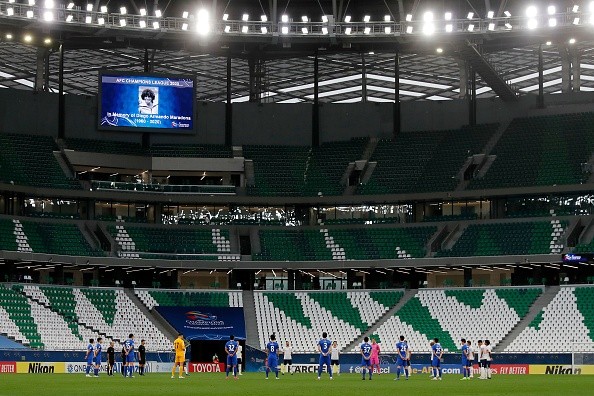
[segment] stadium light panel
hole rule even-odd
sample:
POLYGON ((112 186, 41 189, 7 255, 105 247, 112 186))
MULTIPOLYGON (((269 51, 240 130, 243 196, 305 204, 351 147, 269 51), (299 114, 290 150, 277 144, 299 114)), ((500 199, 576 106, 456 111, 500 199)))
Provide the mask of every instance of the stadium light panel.
POLYGON ((51 44, 52 41, 51 38, 45 38, 44 40, 44 44, 51 44))
POLYGON ((322 15, 321 19, 323 23, 328 23, 328 17, 326 15, 322 15))
POLYGON ((308 29, 305 27, 303 27, 302 30, 302 34, 308 34, 308 29))
POLYGON ((384 22, 390 22, 391 20, 391 16, 389 15, 385 15, 384 18, 384 22))
POLYGON ((198 34, 203 35, 207 35, 210 31, 209 12, 205 9, 203 8, 198 11, 197 16, 197 23, 196 25, 198 34))
POLYGON ((160 23, 158 21, 154 21, 153 24, 153 28, 155 29, 159 29, 160 27, 160 23))
POLYGON ((474 15, 474 12, 469 12, 467 15, 467 19, 473 19, 474 15))
POLYGON ((488 24, 488 30, 490 31, 494 31, 495 29, 495 23, 492 23, 492 22, 488 24))
POLYGON ((345 17, 344 22, 349 23, 351 22, 351 17, 352 16, 348 15, 346 16, 345 17))
POLYGON ((89 3, 86 5, 86 9, 88 12, 92 12, 93 10, 93 4, 89 3))
POLYGON ((267 16, 265 15, 261 15, 261 22, 267 22, 268 20, 267 16))
POLYGON ((488 11, 487 16, 488 19, 493 19, 494 17, 494 11, 488 11))
POLYGON ((552 44, 552 42, 551 41, 547 41, 545 44, 548 46, 551 46, 552 44))
POLYGON ((301 17, 302 21, 303 22, 308 22, 308 18, 307 16, 303 16, 301 17))
POLYGON ((433 20, 433 13, 430 11, 428 11, 423 14, 423 21, 428 22, 434 21, 433 20))
POLYGON ((121 27, 125 27, 126 25, 126 19, 123 19, 123 18, 119 20, 120 25, 121 27))
POLYGON ((227 21, 229 17, 229 14, 225 13, 224 15, 223 13, 223 21, 227 21))
POLYGON ((108 10, 107 6, 101 6, 100 9, 101 13, 107 13, 108 11, 108 10))
POLYGON ((470 24, 468 27, 468 31, 470 32, 473 32, 475 27, 474 24, 470 24))
POLYGON ((268 32, 267 28, 266 26, 262 26, 261 29, 262 34, 267 34, 268 32))
POLYGON ((580 19, 579 17, 575 17, 573 21, 574 26, 575 25, 579 25, 580 19))
POLYGON ((327 35, 328 33, 328 28, 326 27, 322 27, 322 33, 323 35, 327 35))
POLYGON ((224 29, 225 34, 226 33, 229 33, 231 29, 231 27, 232 26, 226 25, 224 29))
POLYGON ((10 8, 7 8, 7 15, 9 16, 13 16, 14 14, 14 9, 12 7, 8 7, 10 8))
POLYGON ((188 19, 189 17, 189 12, 187 11, 183 11, 182 16, 183 19, 188 19))
POLYGON ((443 53, 443 49, 442 48, 438 48, 437 47, 436 52, 440 54, 443 53))
POLYGON ((249 14, 245 13, 242 16, 242 21, 246 21, 245 22, 249 21, 249 14))
POLYGON ((184 22, 182 25, 181 29, 184 31, 187 31, 189 27, 188 23, 184 22))
POLYGON ((155 15, 157 18, 161 18, 162 16, 162 11, 158 9, 156 10, 155 11, 155 15))
POLYGON ((535 18, 537 15, 537 8, 534 6, 528 6, 526 9, 526 16, 529 18, 535 18))
POLYGON ((574 5, 572 8, 572 12, 575 13, 579 12, 579 5, 574 5))
POLYGON ((146 16, 147 14, 147 10, 145 8, 141 8, 139 11, 141 16, 146 16))
POLYGON ((120 14, 122 15, 126 15, 127 13, 127 8, 125 7, 120 7, 120 14))
POLYGON ((435 32, 435 24, 434 26, 433 22, 425 22, 423 25, 422 30, 423 34, 430 36, 431 35, 435 32))
POLYGON ((557 26, 557 22, 556 18, 549 18, 548 23, 549 27, 555 27, 557 26))
POLYGON ((281 21, 284 23, 288 23, 289 21, 289 16, 285 14, 284 13, 281 17, 281 21))
POLYGON ((73 9, 75 4, 73 2, 69 2, 66 8, 69 10, 73 9))
POLYGON ((511 17, 511 13, 508 11, 504 11, 504 15, 506 18, 510 18, 511 17))
POLYGON ((281 33, 284 34, 288 34, 289 32, 289 27, 287 26, 283 26, 281 29, 281 33))
POLYGON ((24 37, 24 41, 30 43, 32 40, 32 36, 30 35, 25 35, 24 37))
POLYGON ((30 6, 34 6, 35 4, 35 0, 28 0, 29 7, 30 6))
POLYGON ((576 40, 574 38, 570 38, 572 39, 569 39, 569 44, 575 44, 576 40))
POLYGON ((538 21, 536 19, 532 18, 528 20, 527 24, 527 28, 531 30, 536 29, 538 25, 538 21))
POLYGON ((412 14, 407 14, 405 19, 407 22, 411 22, 413 17, 412 14))
POLYGON ((101 26, 105 24, 105 20, 104 17, 99 17, 98 20, 98 25, 102 25, 101 26))
POLYGON ((446 24, 445 27, 445 31, 449 33, 451 33, 453 30, 453 25, 451 24, 446 24))
POLYGON ((413 26, 409 26, 411 25, 407 26, 406 31, 407 34, 412 34, 413 32, 413 26))
POLYGON ((52 22, 54 18, 54 13, 51 11, 45 11, 43 15, 43 17, 44 21, 48 22, 52 22))
POLYGON ((556 7, 553 5, 551 5, 547 7, 547 11, 548 15, 554 15, 556 12, 556 7))
POLYGON ((353 30, 349 27, 345 29, 345 33, 346 35, 350 35, 352 31, 353 30))
POLYGON ((371 28, 369 27, 365 27, 364 32, 364 34, 370 34, 371 28))
POLYGON ((242 26, 242 33, 248 33, 249 29, 247 25, 243 25, 245 26, 242 26))
POLYGON ((32 18, 34 17, 34 12, 32 10, 28 10, 26 13, 27 18, 31 19, 32 18))
POLYGON ((452 20, 452 14, 451 12, 447 12, 444 14, 444 18, 447 22, 448 21, 452 20))
POLYGON ((506 23, 505 25, 506 29, 510 30, 512 29, 512 25, 510 23, 506 23))
POLYGON ((52 9, 54 8, 55 4, 54 0, 45 0, 44 4, 45 8, 52 9))
POLYGON ((7 34, 5 35, 7 36, 5 36, 7 40, 11 40, 13 39, 13 35, 9 33, 7 34))
POLYGON ((363 19, 364 22, 367 23, 370 21, 370 15, 365 15, 363 19))
POLYGON ((391 34, 392 29, 391 28, 390 26, 386 26, 384 29, 384 33, 387 34, 391 34))
POLYGON ((145 29, 147 25, 145 20, 140 20, 139 23, 139 27, 144 29, 144 27, 145 29))
POLYGON ((66 22, 72 22, 73 20, 73 16, 74 15, 71 14, 67 15, 66 20, 66 22))

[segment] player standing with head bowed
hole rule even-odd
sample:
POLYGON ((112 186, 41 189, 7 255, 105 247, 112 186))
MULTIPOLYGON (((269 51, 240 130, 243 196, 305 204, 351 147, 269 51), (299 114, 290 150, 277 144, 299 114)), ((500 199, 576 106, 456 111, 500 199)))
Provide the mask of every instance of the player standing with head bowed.
POLYGON ((89 344, 87 345, 85 357, 86 363, 87 363, 86 368, 86 377, 91 377, 90 372, 92 365, 93 367, 94 353, 94 339, 89 339, 89 344))
POLYGON ((278 374, 279 373, 278 366, 279 345, 276 341, 276 337, 275 334, 271 334, 269 340, 266 346, 267 361, 266 372, 266 379, 270 378, 269 377, 269 372, 274 370, 277 380, 279 379, 278 374))
POLYGON ((443 351, 438 338, 434 338, 434 343, 432 347, 432 360, 433 376, 433 380, 442 380, 441 362, 443 351))
POLYGON ((237 374, 237 356, 238 342, 234 340, 234 335, 231 335, 229 340, 225 345, 225 351, 227 354, 227 360, 226 377, 228 379, 232 368, 233 370, 234 377, 236 380, 238 379, 237 374))
POLYGON ((98 377, 101 366, 102 360, 102 338, 98 337, 95 345, 94 356, 93 363, 94 361, 94 373, 95 377, 98 377))
POLYGON ((319 360, 318 373, 318 381, 321 377, 321 375, 324 365, 326 366, 331 380, 333 379, 332 372, 330 355, 332 350, 332 341, 327 338, 328 337, 326 332, 322 332, 322 338, 318 342, 317 347, 320 354, 319 360))
POLYGON ((371 362, 372 350, 372 346, 369 342, 369 338, 364 336, 364 342, 360 346, 360 350, 362 357, 361 365, 362 369, 362 380, 365 380, 366 369, 370 370, 369 371, 369 380, 373 379, 372 378, 372 371, 373 373, 371 362))
MULTIPOLYGON (((294 374, 291 372, 292 360, 292 353, 293 349, 289 341, 286 341, 285 346, 283 350, 283 367, 286 368, 287 373, 294 374)), ((282 373, 284 376, 284 369, 282 373)))
POLYGON ((340 355, 340 351, 337 344, 337 341, 333 341, 332 345, 331 356, 331 365, 334 367, 333 372, 338 374, 339 376, 340 374, 340 363, 339 359, 340 355))
POLYGON ((470 375, 469 370, 469 356, 468 345, 465 339, 463 337, 461 340, 461 359, 463 376, 460 380, 468 380, 470 375))
POLYGON ((125 341, 124 346, 125 351, 126 355, 126 368, 125 372, 124 377, 129 376, 130 378, 134 378, 134 366, 135 361, 134 344, 134 335, 129 333, 129 338, 125 341))
POLYGON ((375 337, 371 339, 372 352, 370 361, 372 372, 377 366, 377 375, 380 375, 380 362, 379 357, 381 350, 380 345, 376 342, 375 337))
POLYGON ((399 338, 400 341, 396 344, 397 358, 397 363, 396 380, 399 380, 401 372, 404 371, 407 380, 408 380, 409 374, 407 368, 407 362, 409 355, 408 345, 405 341, 405 337, 401 335, 399 338))

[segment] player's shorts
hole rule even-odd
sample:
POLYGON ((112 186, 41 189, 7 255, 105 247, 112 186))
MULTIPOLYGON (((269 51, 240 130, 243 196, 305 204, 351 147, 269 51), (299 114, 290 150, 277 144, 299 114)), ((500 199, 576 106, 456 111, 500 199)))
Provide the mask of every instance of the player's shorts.
POLYGON ((127 355, 126 356, 126 362, 129 363, 134 363, 136 360, 133 352, 131 352, 127 355))
POLYGON ((268 368, 271 370, 276 370, 278 365, 278 359, 270 359, 269 357, 268 362, 268 368))
POLYGON ((361 364, 361 366, 366 367, 371 366, 371 361, 370 359, 366 360, 366 359, 362 357, 361 364))
POLYGON ((339 360, 331 360, 331 365, 337 365, 341 364, 339 362, 339 360))
POLYGON ((402 358, 397 358, 397 360, 396 365, 399 366, 406 366, 406 360, 400 359, 402 358))
POLYGON ((370 364, 373 365, 378 365, 380 364, 379 359, 378 357, 371 357, 370 360, 370 364))
POLYGON ((411 365, 410 359, 408 359, 405 361, 406 365, 406 366, 410 367, 411 365))
POLYGON ((185 360, 185 355, 183 354, 176 354, 174 363, 183 363, 185 360))
POLYGON ((236 355, 230 356, 228 354, 227 359, 227 365, 230 366, 236 366, 237 364, 237 357, 236 355))
POLYGON ((87 360, 87 365, 92 365, 94 363, 94 359, 92 358, 88 359, 87 360))
POLYGON ((239 358, 238 356, 237 360, 237 364, 242 364, 242 358, 239 358))
POLYGON ((464 367, 468 367, 470 365, 468 359, 462 358, 462 366, 464 367))
POLYGON ((487 367, 486 364, 487 361, 485 360, 480 360, 479 363, 479 367, 487 367))
POLYGON ((100 357, 99 358, 95 358, 94 360, 94 364, 99 365, 101 365, 102 361, 100 357))
POLYGON ((487 360, 486 360, 483 367, 490 368, 491 364, 491 361, 487 360))
POLYGON ((330 366, 331 364, 330 356, 324 356, 320 354, 319 363, 320 367, 321 366, 325 365, 330 366))
POLYGON ((436 358, 433 358, 432 361, 432 367, 440 367, 441 363, 440 359, 436 358))
POLYGON ((284 359, 283 362, 284 365, 292 365, 292 359, 284 359))
POLYGON ((138 362, 139 364, 144 365, 146 364, 146 358, 140 358, 138 362))

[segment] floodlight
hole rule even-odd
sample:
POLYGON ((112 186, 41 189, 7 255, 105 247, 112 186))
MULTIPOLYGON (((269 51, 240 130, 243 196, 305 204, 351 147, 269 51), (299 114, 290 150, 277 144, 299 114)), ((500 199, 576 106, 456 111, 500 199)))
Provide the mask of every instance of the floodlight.
POLYGON ((407 22, 411 22, 413 17, 412 14, 407 14, 405 19, 407 22))
POLYGON ((140 20, 139 23, 140 28, 144 28, 142 29, 146 28, 147 25, 145 20, 140 20))
POLYGON ((494 17, 494 11, 488 11, 487 16, 488 19, 493 19, 494 17))
POLYGON ((364 22, 367 23, 370 21, 370 17, 369 15, 365 15, 363 19, 364 22))
POLYGON ((267 15, 261 15, 261 22, 267 22, 268 20, 267 15))
MULTIPOLYGON (((73 9, 75 4, 73 2, 69 2, 66 8, 69 10, 73 9)), ((10 1, 11 3, 15 1, 10 1)))
POLYGON ((444 16, 444 18, 447 22, 448 21, 452 19, 452 13, 450 12, 446 12, 444 16))
POLYGON ((510 30, 512 29, 512 25, 510 23, 506 23, 505 25, 506 29, 510 30))
POLYGON ((351 21, 351 17, 350 15, 346 15, 344 20, 346 23, 350 23, 351 21))
POLYGON ((123 6, 121 7, 120 8, 120 14, 122 15, 126 15, 127 13, 127 8, 123 6))
POLYGON ((411 25, 407 26, 406 31, 407 34, 412 34, 413 30, 413 26, 409 26, 411 25))
POLYGON ((473 19, 474 15, 474 14, 473 12, 469 12, 467 15, 467 19, 473 19))
POLYGON ((98 25, 104 25, 105 23, 105 18, 103 17, 99 17, 98 20, 98 25))
POLYGON ((301 17, 302 21, 303 22, 308 22, 308 18, 307 16, 303 16, 301 17))
POLYGON ((43 15, 43 17, 44 21, 49 22, 53 21, 54 17, 54 15, 52 11, 45 11, 43 15))
POLYGON ((155 29, 159 29, 160 27, 160 23, 158 21, 154 21, 153 24, 153 28, 155 29))
POLYGON ((551 5, 547 7, 547 13, 550 15, 554 15, 556 12, 556 7, 553 5, 551 5))
POLYGON ((506 18, 510 18, 511 17, 511 13, 510 12, 506 10, 505 12, 504 10, 504 15, 506 18))
POLYGON ((549 18, 548 23, 549 27, 553 27, 557 26, 557 22, 556 18, 549 18))
POLYGON ((430 11, 428 11, 423 14, 423 21, 428 22, 433 21, 433 13, 430 11))
POLYGON ((526 16, 530 18, 532 18, 536 17, 537 13, 537 8, 534 6, 528 6, 526 9, 526 16))
POLYGON ((441 54, 442 52, 443 54, 443 49, 442 48, 438 48, 437 47, 436 52, 441 54))
POLYGON ((249 14, 245 13, 242 16, 242 21, 248 21, 249 19, 249 14))
POLYGON ((262 26, 261 29, 262 34, 267 34, 268 32, 267 28, 266 26, 262 26))
POLYGON ((575 25, 579 25, 580 19, 579 17, 575 17, 573 21, 574 26, 575 25))
POLYGON ((89 3, 86 5, 86 9, 88 12, 92 12, 93 10, 93 4, 89 3))
POLYGON ((34 17, 34 12, 32 10, 28 10, 26 13, 27 18, 31 19, 32 18, 34 17))
POLYGON ((156 10, 155 11, 155 15, 157 18, 161 18, 162 16, 162 11, 158 9, 156 10))
POLYGON ((30 35, 25 35, 24 37, 24 41, 27 42, 31 42, 32 40, 32 36, 30 35))
POLYGON ((284 23, 290 22, 289 21, 289 16, 285 14, 284 13, 281 17, 281 21, 284 23))
POLYGON ((576 40, 574 38, 570 38, 572 39, 569 39, 569 44, 575 44, 576 40))
POLYGON ((445 31, 449 33, 453 31, 453 25, 451 24, 446 24, 445 27, 445 31))
POLYGON ((242 33, 248 33, 249 28, 247 28, 249 27, 245 25, 243 26, 242 27, 242 33))
POLYGON ((28 0, 29 7, 30 6, 34 6, 35 4, 35 0, 28 0))
POLYGON ((551 46, 552 44, 552 42, 551 41, 547 41, 545 44, 548 46, 551 46))
POLYGON ((51 44, 52 41, 51 38, 45 38, 44 40, 44 44, 51 44))
POLYGON ((308 34, 308 29, 305 27, 303 27, 302 30, 302 34, 308 34))
POLYGON ((67 22, 72 22, 73 18, 73 15, 69 14, 68 16, 67 14, 66 21, 67 22))
POLYGON ((345 33, 346 35, 350 35, 351 34, 351 30, 353 30, 349 27, 345 29, 345 33))
POLYGON ((369 27, 365 27, 364 32, 364 34, 370 34, 371 28, 369 27))
POLYGON ((470 24, 468 27, 468 31, 471 32, 473 32, 475 27, 475 25, 474 24, 470 24))
POLYGON ((44 4, 45 8, 51 9, 54 8, 55 5, 54 0, 45 0, 44 4))
POLYGON ((105 6, 101 6, 100 9, 101 13, 107 13, 108 11, 108 10, 107 6, 103 5, 105 6))
POLYGON ((575 13, 579 12, 579 5, 574 5, 572 8, 572 12, 575 13))
POLYGON ((385 15, 384 18, 384 22, 390 22, 391 20, 391 16, 389 15, 385 15))
POLYGON ((328 33, 328 28, 326 27, 322 27, 322 34, 327 35, 328 33))
POLYGON ((489 23, 488 26, 488 30, 490 31, 494 31, 496 26, 495 27, 495 23, 489 23))
POLYGON ((223 18, 221 18, 225 21, 227 21, 229 16, 229 14, 225 13, 224 15, 223 13, 223 18))
POLYGON ((202 35, 204 35, 208 34, 210 30, 209 13, 206 9, 203 8, 198 11, 197 16, 197 32, 202 35))
POLYGON ((7 36, 5 36, 7 40, 11 40, 13 37, 13 35, 9 33, 7 34, 5 35, 7 36))
POLYGON ((287 26, 283 26, 281 29, 281 33, 284 34, 288 34, 289 32, 289 27, 287 26))
POLYGON ((226 33, 229 33, 231 29, 231 27, 232 26, 226 25, 224 29, 225 34, 226 33))
POLYGON ((189 26, 187 22, 186 24, 185 21, 182 25, 181 29, 184 31, 187 31, 189 26))
POLYGON ((126 19, 123 18, 119 20, 120 25, 121 27, 125 27, 127 23, 126 24, 126 19))
POLYGON ((324 23, 328 23, 328 17, 325 15, 324 14, 321 18, 322 22, 324 23))
POLYGON ((187 19, 189 16, 189 12, 187 11, 183 11, 182 16, 183 19, 187 19))
POLYGON ((9 16, 13 16, 14 14, 14 9, 12 7, 8 7, 10 8, 7 8, 7 15, 9 16))
POLYGON ((384 29, 385 34, 391 34, 392 29, 391 28, 390 26, 386 26, 384 29))

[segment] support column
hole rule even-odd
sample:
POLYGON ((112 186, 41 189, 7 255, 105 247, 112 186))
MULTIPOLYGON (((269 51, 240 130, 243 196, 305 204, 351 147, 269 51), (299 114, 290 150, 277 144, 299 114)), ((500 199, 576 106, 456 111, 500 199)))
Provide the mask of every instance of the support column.
POLYGON ((476 125, 476 73, 472 67, 472 66, 468 65, 467 70, 467 74, 469 78, 467 85, 467 95, 466 93, 469 109, 469 125, 476 125))
POLYGON ((46 48, 37 48, 36 67, 36 74, 35 78, 34 91, 42 91, 44 84, 44 65, 46 56, 45 51, 46 53, 46 48))
POLYGON ((567 93, 572 91, 571 74, 572 76, 571 65, 571 57, 568 48, 565 46, 559 48, 561 60, 561 64, 562 70, 561 69, 562 77, 562 88, 561 86, 562 93, 567 93))
POLYGON ((232 76, 231 71, 232 62, 231 57, 227 57, 227 72, 226 85, 227 83, 226 92, 225 120, 225 146, 232 146, 232 114, 231 91, 231 80, 232 76))
POLYGON ((465 61, 461 59, 457 59, 457 61, 459 69, 459 92, 458 97, 461 98, 465 98, 467 94, 468 79, 468 70, 465 61))
POLYGON ((65 135, 65 104, 64 89, 63 85, 64 81, 64 44, 62 43, 59 48, 59 76, 58 91, 59 95, 58 100, 58 138, 64 139, 65 135))
POLYGON ((572 62, 572 84, 573 92, 579 92, 581 87, 581 68, 580 64, 581 56, 577 49, 570 51, 572 62))
POLYGON ((396 137, 400 134, 401 130, 401 113, 400 94, 399 79, 400 75, 399 54, 400 53, 396 52, 394 60, 394 78, 395 82, 394 93, 393 123, 393 136, 396 137))
POLYGON ((312 146, 316 147, 320 145, 319 117, 319 63, 318 52, 316 51, 314 59, 314 101, 312 111, 312 146))
POLYGON ((361 53, 362 76, 362 101, 363 103, 367 103, 367 83, 366 70, 365 53, 361 53))
POLYGON ((544 102, 544 77, 543 66, 544 68, 543 57, 542 44, 540 44, 538 51, 538 74, 539 72, 538 80, 539 90, 537 102, 537 107, 541 109, 545 107, 544 102))

